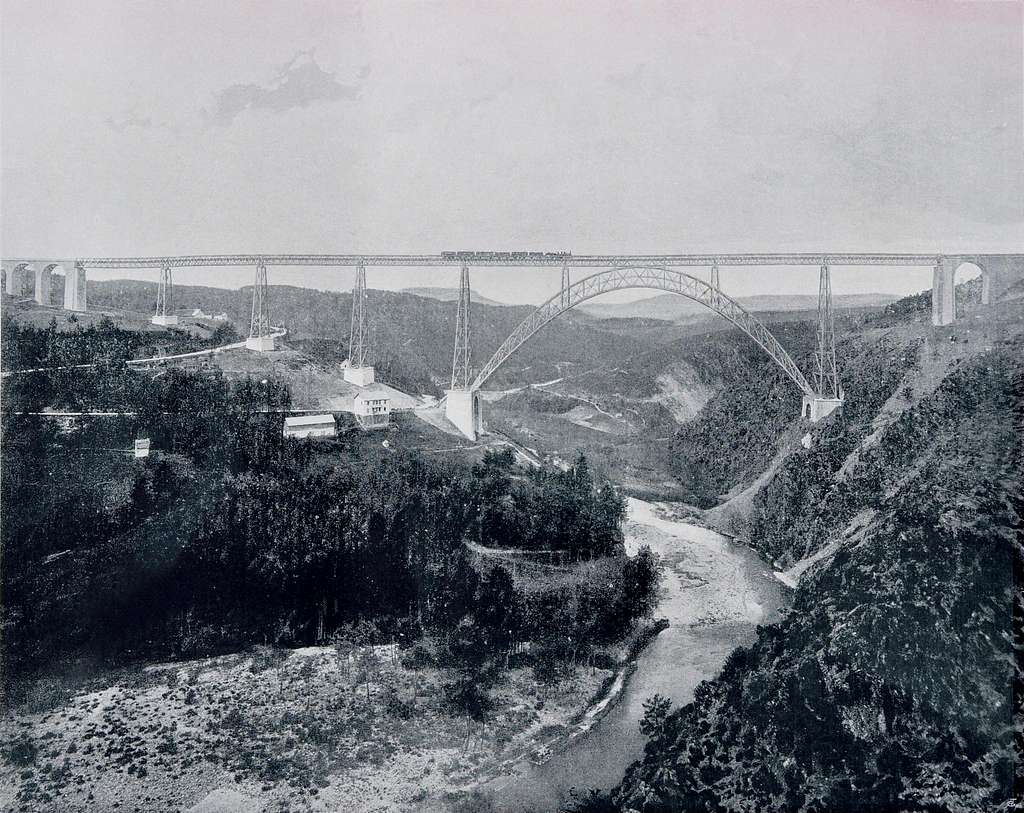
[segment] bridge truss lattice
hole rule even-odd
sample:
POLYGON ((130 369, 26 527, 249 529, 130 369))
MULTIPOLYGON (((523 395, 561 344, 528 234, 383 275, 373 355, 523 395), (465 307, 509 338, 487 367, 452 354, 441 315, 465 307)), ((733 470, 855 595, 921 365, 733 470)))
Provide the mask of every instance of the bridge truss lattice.
POLYGON ((470 325, 471 293, 468 266, 462 265, 460 279, 460 288, 457 313, 454 356, 453 354, 453 370, 451 384, 452 389, 464 389, 468 386, 471 374, 471 334, 470 325))
POLYGON ((675 268, 648 266, 623 266, 598 272, 576 282, 541 305, 517 326, 480 371, 471 386, 473 390, 480 388, 495 371, 533 335, 551 321, 566 311, 603 293, 630 288, 650 288, 678 294, 704 305, 730 321, 760 346, 799 388, 804 395, 814 397, 814 390, 793 359, 764 325, 718 287, 675 268))
POLYGON ((366 272, 365 265, 357 265, 352 297, 352 307, 349 352, 349 359, 352 367, 359 368, 366 366, 368 352, 366 308, 366 272))
POLYGON ((262 259, 257 262, 254 285, 250 330, 250 338, 268 337, 271 333, 269 310, 269 301, 267 275, 267 268, 265 263, 262 259))
POLYGON ((814 376, 816 391, 819 396, 828 399, 843 399, 843 394, 839 379, 835 342, 835 331, 831 291, 830 270, 828 265, 823 265, 820 270, 818 311, 817 344, 814 376))
POLYGON ((166 317, 174 314, 173 301, 173 289, 172 270, 169 264, 162 265, 160 280, 158 285, 155 315, 158 317, 166 317))

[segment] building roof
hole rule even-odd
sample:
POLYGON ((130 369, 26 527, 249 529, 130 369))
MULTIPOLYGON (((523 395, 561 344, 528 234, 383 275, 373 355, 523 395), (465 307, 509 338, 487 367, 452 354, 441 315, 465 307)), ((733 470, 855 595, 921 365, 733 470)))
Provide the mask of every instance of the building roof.
POLYGON ((333 424, 335 421, 333 414, 324 414, 322 415, 307 415, 287 417, 285 421, 286 426, 293 427, 316 425, 327 423, 333 424))
POLYGON ((390 394, 384 388, 374 385, 370 385, 359 392, 354 396, 354 400, 390 400, 390 394))

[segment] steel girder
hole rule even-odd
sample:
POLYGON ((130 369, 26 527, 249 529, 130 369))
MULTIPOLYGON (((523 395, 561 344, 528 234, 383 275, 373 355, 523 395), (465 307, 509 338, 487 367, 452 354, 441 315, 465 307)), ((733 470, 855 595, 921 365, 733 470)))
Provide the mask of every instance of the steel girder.
POLYGON ((173 313, 173 285, 171 268, 168 264, 161 267, 161 274, 157 292, 157 297, 155 313, 156 316, 167 316, 169 309, 173 313))
POLYGON ((256 269, 253 296, 251 318, 250 338, 270 336, 269 298, 268 294, 267 271, 265 263, 259 260, 256 269))
POLYGON ((364 264, 357 266, 354 286, 352 294, 352 302, 349 353, 349 360, 352 367, 359 368, 366 366, 367 350, 366 301, 366 272, 364 264))
POLYGON ((651 288, 679 294, 708 307, 734 324, 758 344, 783 370, 805 395, 814 396, 813 388, 788 353, 762 323, 735 301, 707 282, 674 268, 647 266, 624 266, 602 271, 582 279, 542 304, 512 332, 482 369, 472 384, 472 389, 477 389, 520 347, 541 328, 561 314, 585 301, 606 292, 630 288, 651 288))
POLYGON ((471 374, 471 330, 470 326, 471 306, 471 291, 468 265, 462 265, 460 279, 460 290, 457 311, 456 328, 451 385, 451 390, 467 388, 471 374))
MULTIPOLYGON (((798 253, 673 254, 663 255, 571 255, 567 257, 521 261, 500 258, 475 260, 469 264, 476 266, 538 267, 544 266, 597 267, 621 266, 627 264, 657 266, 780 266, 829 264, 833 266, 933 266, 941 257, 940 253, 909 253, 805 252, 798 253)), ((312 266, 335 267, 369 265, 413 267, 430 266, 461 266, 465 261, 436 254, 404 255, 369 254, 294 254, 237 254, 128 257, 102 257, 71 259, 49 258, 4 258, 4 265, 20 262, 59 262, 70 265, 79 264, 87 268, 111 268, 126 269, 170 266, 174 268, 255 265, 261 260, 268 266, 312 266)))

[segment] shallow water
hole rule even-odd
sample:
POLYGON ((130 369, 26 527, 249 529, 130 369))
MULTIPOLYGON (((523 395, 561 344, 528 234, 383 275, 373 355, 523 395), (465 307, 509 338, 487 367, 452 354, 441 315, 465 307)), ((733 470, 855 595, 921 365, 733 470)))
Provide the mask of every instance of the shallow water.
POLYGON ((626 549, 632 554, 644 543, 658 553, 666 564, 657 614, 668 618, 671 624, 642 652, 635 671, 615 707, 586 734, 539 766, 526 766, 513 776, 502 777, 487 785, 501 811, 553 810, 570 799, 571 789, 610 788, 619 782, 629 764, 643 754, 644 739, 638 730, 645 700, 656 692, 671 699, 675 707, 692 701, 694 689, 701 681, 715 676, 734 647, 754 641, 756 624, 774 622, 787 599, 781 585, 774 579, 768 566, 754 553, 705 528, 661 518, 650 503, 630 498, 626 549))

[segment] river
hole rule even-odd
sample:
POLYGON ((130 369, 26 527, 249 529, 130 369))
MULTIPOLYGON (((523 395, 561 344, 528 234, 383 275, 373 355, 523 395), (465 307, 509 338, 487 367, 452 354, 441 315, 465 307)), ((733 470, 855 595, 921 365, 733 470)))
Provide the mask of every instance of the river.
POLYGON ((691 702, 696 685, 716 675, 733 648, 753 642, 756 625, 775 621, 788 600, 782 586, 773 577, 770 568, 754 552, 715 532, 686 522, 667 519, 655 504, 630 498, 625 529, 627 551, 631 556, 645 544, 662 558, 664 569, 657 613, 671 622, 640 655, 636 669, 614 708, 589 731, 540 766, 529 765, 488 785, 500 811, 551 811, 570 799, 570 789, 610 788, 620 781, 627 766, 643 754, 644 739, 638 730, 645 700, 655 693, 671 698, 674 707, 691 702))

